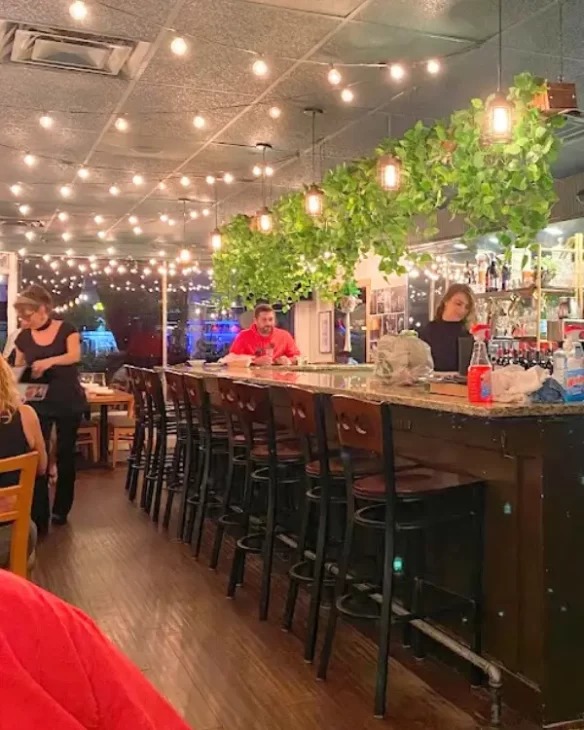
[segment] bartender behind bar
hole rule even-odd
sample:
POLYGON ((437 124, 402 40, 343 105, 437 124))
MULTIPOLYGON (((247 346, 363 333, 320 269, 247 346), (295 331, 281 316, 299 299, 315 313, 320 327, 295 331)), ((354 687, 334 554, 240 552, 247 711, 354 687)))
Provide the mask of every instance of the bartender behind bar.
POLYGON ((436 372, 458 372, 460 367, 459 356, 459 340, 468 338, 472 341, 467 325, 474 320, 474 312, 475 306, 472 290, 465 284, 453 284, 449 288, 438 307, 435 318, 422 329, 419 336, 430 346, 436 372))
POLYGON ((276 317, 273 307, 267 304, 259 304, 254 311, 254 323, 249 329, 243 330, 238 334, 230 349, 230 354, 253 356, 252 364, 261 366, 272 365, 286 365, 295 364, 300 353, 292 336, 285 330, 276 327, 276 317))

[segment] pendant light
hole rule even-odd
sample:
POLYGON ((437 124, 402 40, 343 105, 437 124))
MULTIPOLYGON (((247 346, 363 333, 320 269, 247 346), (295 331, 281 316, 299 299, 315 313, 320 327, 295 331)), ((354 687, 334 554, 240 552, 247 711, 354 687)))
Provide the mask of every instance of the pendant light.
POLYGON ((262 150, 262 167, 261 182, 262 208, 256 212, 254 229, 266 234, 272 232, 273 228, 273 219, 272 214, 266 204, 265 182, 266 172, 266 150, 271 149, 271 145, 267 143, 262 143, 257 147, 261 146, 262 150))
POLYGON ((324 192, 316 183, 316 138, 315 134, 316 130, 316 115, 323 113, 321 109, 313 108, 306 108, 305 113, 312 115, 312 176, 313 182, 306 191, 305 196, 305 212, 310 216, 314 218, 318 218, 322 216, 324 207, 324 192))
POLYGON ((394 192, 400 189, 401 185, 402 162, 399 158, 391 155, 382 155, 377 162, 377 177, 379 186, 384 190, 394 192))
POLYGON ((218 210, 217 189, 217 185, 215 182, 215 229, 212 231, 210 239, 211 248, 215 251, 221 250, 222 245, 222 236, 220 231, 218 227, 218 210))
POLYGON ((180 202, 182 202, 183 206, 183 236, 182 238, 183 246, 179 253, 179 256, 178 256, 180 263, 188 263, 191 259, 191 253, 186 246, 186 227, 187 219, 186 206, 189 201, 189 198, 179 198, 180 202))
POLYGON ((499 0, 498 5, 499 26, 498 43, 498 76, 497 91, 486 104, 485 115, 485 128, 484 137, 486 142, 508 143, 511 141, 513 132, 513 116, 514 106, 507 98, 506 94, 501 91, 502 79, 502 56, 503 52, 502 41, 502 4, 503 0, 499 0))

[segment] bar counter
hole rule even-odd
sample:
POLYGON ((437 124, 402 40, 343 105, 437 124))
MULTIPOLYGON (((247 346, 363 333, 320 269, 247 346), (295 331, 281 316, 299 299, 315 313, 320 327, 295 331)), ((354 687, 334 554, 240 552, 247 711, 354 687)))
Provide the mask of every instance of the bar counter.
MULTIPOLYGON (((483 652, 503 671, 503 700, 542 727, 581 720, 584 714, 584 585, 581 566, 584 553, 584 471, 582 467, 584 436, 584 404, 512 404, 474 405, 462 398, 429 394, 424 387, 392 387, 382 384, 371 373, 342 371, 306 372, 285 369, 197 368, 192 371, 208 378, 211 392, 216 375, 282 388, 291 385, 322 392, 346 394, 364 399, 388 402, 392 405, 396 452, 424 464, 468 474, 486 483, 484 590, 483 652)), ((427 546, 434 573, 463 594, 470 552, 471 535, 447 535, 427 546)), ((444 624, 455 636, 466 639, 464 615, 444 624)))

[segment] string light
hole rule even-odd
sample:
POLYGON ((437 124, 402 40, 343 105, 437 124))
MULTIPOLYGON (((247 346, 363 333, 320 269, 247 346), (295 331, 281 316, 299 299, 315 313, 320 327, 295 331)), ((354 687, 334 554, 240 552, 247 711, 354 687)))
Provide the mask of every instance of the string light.
POLYGON ((25 236, 29 242, 35 240, 36 236, 37 235, 33 232, 35 231, 27 231, 25 234, 25 236))
POLYGON ((184 38, 177 36, 172 41, 170 47, 171 51, 176 55, 181 56, 185 55, 188 49, 188 46, 184 38))
POLYGON ((176 223, 175 219, 171 218, 169 218, 168 223, 169 226, 173 227, 176 223))
POLYGON ((30 205, 26 204, 21 204, 18 209, 21 214, 23 215, 27 215, 31 212, 31 208, 30 205))
POLYGON ((189 250, 187 249, 182 249, 179 254, 179 258, 180 262, 184 263, 188 263, 191 259, 191 254, 189 250))
POLYGON ((61 238, 62 236, 63 241, 67 242, 72 238, 72 234, 66 231, 62 234, 61 238))
POLYGON ((159 217, 160 221, 163 222, 167 222, 169 218, 167 214, 161 214, 159 217))
POLYGON ((207 175, 206 178, 206 183, 210 185, 211 185, 215 184, 216 180, 216 178, 212 175, 207 175))
POLYGON ((193 124, 195 128, 200 129, 204 128, 206 124, 206 120, 205 119, 202 115, 198 114, 196 114, 193 119, 193 124))
POLYGON ((226 172, 223 176, 223 182, 227 184, 229 184, 233 183, 235 178, 234 177, 230 172, 226 172))
POLYGON ((194 210, 191 210, 189 213, 190 218, 194 220, 198 218, 199 216, 198 212, 194 210))
POLYGON ((102 230, 99 230, 97 236, 98 234, 98 238, 103 239, 101 240, 105 239, 106 235, 106 232, 102 230))
POLYGON ((255 75, 262 78, 268 75, 269 71, 268 65, 264 59, 260 57, 256 59, 252 65, 252 70, 255 75))
POLYGON ((191 182, 189 177, 185 175, 183 175, 180 179, 180 183, 183 187, 187 187, 190 186, 191 182))
POLYGON ((26 153, 23 159, 24 163, 29 167, 31 167, 35 166, 37 161, 36 157, 32 154, 28 153, 26 153))
POLYGON ((142 230, 139 226, 135 226, 133 229, 133 231, 135 235, 139 235, 142 234, 142 230))
POLYGON ((120 192, 119 186, 113 185, 109 187, 109 193, 113 196, 118 196, 120 192))
POLYGON ((338 86, 342 80, 342 76, 338 69, 332 66, 328 72, 327 77, 330 84, 334 86, 338 86))
POLYGON ((107 248, 107 253, 108 255, 112 255, 116 253, 116 251, 115 247, 111 246, 107 248))
POLYGON ((19 184, 14 184, 9 187, 10 191, 15 197, 19 197, 22 193, 22 186, 19 184))
POLYGON ((282 113, 282 110, 277 106, 272 106, 269 110, 269 116, 273 119, 279 119, 282 113))
POLYGON ((258 177, 261 176, 262 172, 262 168, 258 165, 255 165, 253 168, 252 172, 254 176, 258 177))
MULTIPOLYGON (((74 250, 70 248, 65 251, 66 255, 70 257, 71 256, 73 256, 75 252, 74 251, 74 250)), ((67 262, 68 264, 70 263, 68 262, 67 262)))
POLYGON ((65 211, 60 211, 62 212, 59 212, 57 218, 58 216, 59 221, 64 222, 65 222, 69 219, 69 215, 65 211))
POLYGON ((440 62, 436 59, 429 59, 426 64, 426 69, 429 74, 434 75, 438 74, 441 70, 441 66, 440 62))
POLYGON ((115 121, 114 125, 116 130, 124 133, 129 130, 129 123, 127 119, 123 117, 118 117, 115 121))
POLYGON ((26 255, 27 251, 27 249, 25 248, 20 248, 17 253, 18 253, 19 256, 23 257, 26 255))
POLYGON ((274 172, 274 169, 270 166, 269 165, 265 167, 265 174, 268 178, 269 177, 273 176, 274 172))
POLYGON ((128 221, 130 224, 131 225, 136 225, 139 221, 138 217, 134 215, 130 215, 128 219, 128 221))
POLYGON ((157 189, 162 191, 166 190, 167 186, 165 182, 164 181, 160 181, 157 186, 157 189))
POLYGON ((341 99, 346 103, 351 103, 354 99, 354 93, 350 88, 346 87, 341 92, 341 99))
POLYGON ((74 0, 69 7, 69 11, 70 15, 74 20, 81 21, 87 18, 88 13, 88 9, 86 4, 81 0, 74 0))
POLYGON ((72 194, 72 188, 68 185, 62 185, 60 189, 60 193, 63 198, 69 198, 72 194))
POLYGON ((54 120, 51 116, 47 114, 43 114, 39 119, 39 123, 42 128, 46 129, 50 129, 52 128, 54 124, 54 120))
POLYGON ((103 223, 104 222, 104 218, 102 215, 98 214, 94 216, 94 219, 95 223, 99 225, 103 223))
POLYGON ((405 69, 402 64, 397 63, 393 63, 395 64, 391 64, 389 71, 390 71, 390 75, 393 80, 398 81, 402 80, 405 76, 405 69))
POLYGON ((135 174, 132 179, 133 184, 137 186, 140 186, 144 184, 144 177, 140 174, 135 174))
POLYGON ((210 214, 210 213, 209 209, 205 208, 202 210, 202 214, 204 217, 208 217, 210 214))
POLYGON ((82 179, 85 180, 89 178, 90 174, 89 170, 86 168, 82 167, 77 171, 77 175, 82 179))

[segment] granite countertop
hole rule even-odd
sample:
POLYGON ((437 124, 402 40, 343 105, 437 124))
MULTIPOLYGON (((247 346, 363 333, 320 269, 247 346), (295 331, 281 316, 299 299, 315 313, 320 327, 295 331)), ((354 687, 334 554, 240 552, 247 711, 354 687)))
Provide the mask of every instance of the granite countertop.
POLYGON ((427 386, 393 386, 385 384, 371 373, 361 371, 351 374, 346 371, 340 372, 298 372, 283 367, 279 369, 274 368, 204 367, 191 368, 191 372, 209 376, 218 375, 265 385, 292 385, 321 392, 350 395, 361 399, 445 412, 455 413, 484 418, 584 415, 584 403, 534 404, 516 404, 496 403, 485 405, 469 403, 465 398, 435 394, 431 394, 427 386))

